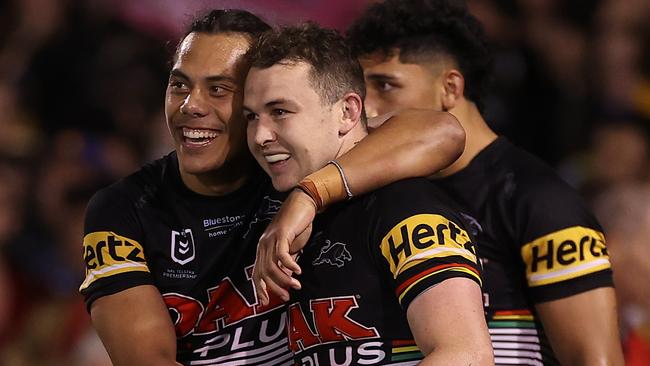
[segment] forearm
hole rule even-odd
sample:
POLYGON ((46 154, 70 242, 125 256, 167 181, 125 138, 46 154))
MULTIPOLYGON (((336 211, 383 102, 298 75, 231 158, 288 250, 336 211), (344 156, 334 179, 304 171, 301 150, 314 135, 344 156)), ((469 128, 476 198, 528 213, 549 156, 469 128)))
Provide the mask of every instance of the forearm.
POLYGON ((389 119, 360 142, 350 151, 338 159, 344 171, 352 193, 356 195, 365 193, 399 180, 407 178, 429 176, 445 168, 455 161, 463 152, 465 141, 465 133, 457 120, 450 113, 417 109, 402 110, 389 119))

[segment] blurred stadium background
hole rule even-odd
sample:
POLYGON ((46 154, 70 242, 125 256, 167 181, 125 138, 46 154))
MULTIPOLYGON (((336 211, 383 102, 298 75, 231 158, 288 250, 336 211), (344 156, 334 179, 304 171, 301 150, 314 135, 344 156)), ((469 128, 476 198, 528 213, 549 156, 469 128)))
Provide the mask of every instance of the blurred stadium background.
MULTIPOLYGON (((365 7, 367 0, 243 0, 239 1, 159 0, 4 0, 0 7, 0 365, 111 365, 91 327, 78 288, 82 280, 81 241, 85 203, 95 190, 136 170, 142 164, 171 150, 164 121, 163 104, 169 57, 187 22, 202 10, 215 7, 245 8, 276 24, 310 19, 343 30, 365 7)), ((482 20, 495 50, 494 84, 487 103, 486 119, 497 131, 547 161, 588 199, 606 229, 619 297, 623 341, 628 353, 628 365, 650 365, 650 322, 650 190, 649 186, 650 72, 650 0, 468 0, 472 12, 482 20)))

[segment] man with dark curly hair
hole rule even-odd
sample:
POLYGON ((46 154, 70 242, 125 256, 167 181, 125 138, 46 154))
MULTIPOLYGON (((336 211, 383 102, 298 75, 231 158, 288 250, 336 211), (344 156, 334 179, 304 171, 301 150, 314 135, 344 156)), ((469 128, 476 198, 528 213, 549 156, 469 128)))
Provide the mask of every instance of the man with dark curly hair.
POLYGON ((577 193, 561 180, 547 165, 492 131, 481 114, 483 95, 491 66, 491 57, 481 25, 460 2, 444 0, 389 0, 372 5, 349 29, 348 35, 363 66, 367 87, 366 110, 369 116, 408 107, 431 108, 450 112, 458 118, 467 133, 466 147, 460 158, 445 171, 437 182, 464 206, 464 215, 473 226, 484 271, 484 304, 497 364, 544 365, 618 365, 623 363, 616 318, 616 305, 609 261, 602 229, 577 193))

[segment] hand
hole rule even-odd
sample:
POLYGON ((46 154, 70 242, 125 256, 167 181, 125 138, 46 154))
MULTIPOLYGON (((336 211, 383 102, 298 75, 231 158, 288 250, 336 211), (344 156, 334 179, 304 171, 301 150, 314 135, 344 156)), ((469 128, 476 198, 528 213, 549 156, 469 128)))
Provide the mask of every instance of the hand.
POLYGON ((312 198, 301 190, 295 189, 287 198, 279 211, 261 236, 258 244, 256 261, 253 272, 253 279, 258 299, 263 305, 267 305, 269 301, 268 289, 285 301, 289 300, 288 288, 300 289, 300 282, 292 277, 293 273, 301 274, 301 270, 296 261, 297 254, 305 245, 311 233, 312 223, 316 214, 316 206, 312 198))

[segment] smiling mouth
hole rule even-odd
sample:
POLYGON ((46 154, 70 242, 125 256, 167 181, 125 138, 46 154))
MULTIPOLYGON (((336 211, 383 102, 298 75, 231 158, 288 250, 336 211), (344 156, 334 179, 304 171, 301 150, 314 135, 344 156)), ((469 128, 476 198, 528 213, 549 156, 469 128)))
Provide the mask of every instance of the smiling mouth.
POLYGON ((284 153, 281 153, 277 154, 265 155, 264 157, 267 163, 272 164, 270 165, 282 162, 287 160, 292 156, 289 154, 284 153))
POLYGON ((208 129, 193 129, 184 127, 182 130, 182 134, 183 140, 186 144, 196 146, 201 146, 206 145, 213 141, 219 135, 219 131, 208 129))

